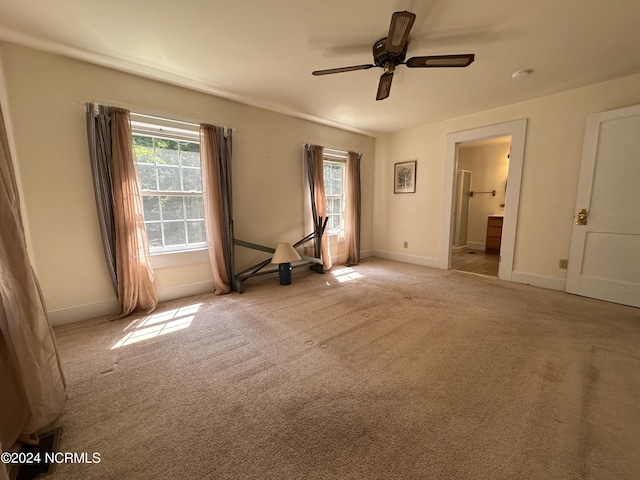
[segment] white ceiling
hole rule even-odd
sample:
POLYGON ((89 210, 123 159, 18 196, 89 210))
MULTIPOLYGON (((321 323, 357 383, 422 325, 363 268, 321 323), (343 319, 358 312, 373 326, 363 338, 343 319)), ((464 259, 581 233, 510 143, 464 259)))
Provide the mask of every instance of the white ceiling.
POLYGON ((373 135, 397 131, 514 103, 640 72, 640 0, 347 0, 105 0, 0 0, 0 39, 106 65, 274 110, 373 135), (375 97, 381 68, 317 77, 310 75, 313 70, 372 63, 371 46, 377 39, 386 36, 392 12, 406 9, 416 14, 407 56, 476 53, 476 62, 464 69, 412 69, 397 67, 389 99, 376 102, 375 97), (528 77, 512 80, 511 74, 524 68, 534 71, 528 77))

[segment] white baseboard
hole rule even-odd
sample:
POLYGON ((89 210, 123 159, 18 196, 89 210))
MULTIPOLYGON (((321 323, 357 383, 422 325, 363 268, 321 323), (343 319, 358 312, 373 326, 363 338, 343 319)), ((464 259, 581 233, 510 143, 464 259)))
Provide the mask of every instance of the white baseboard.
POLYGON ((512 271, 511 282, 526 284, 543 288, 566 292, 566 279, 557 278, 538 275, 522 272, 512 271))
POLYGON ((373 256, 386 259, 400 262, 413 264, 425 266, 435 268, 439 268, 439 259, 432 258, 387 251, 374 249, 372 252, 373 256))
POLYGON ((360 258, 366 258, 374 256, 373 252, 374 251, 370 249, 368 250, 362 250, 360 253, 360 258))
MULTIPOLYGON (((52 326, 59 326, 72 323, 113 314, 117 312, 119 307, 117 300, 114 296, 113 298, 86 304, 78 305, 50 310, 48 312, 49 320, 52 326)), ((163 302, 210 292, 214 289, 214 282, 210 280, 165 288, 158 290, 157 294, 159 302, 163 302)))
POLYGON ((89 319, 117 313, 119 305, 115 295, 113 298, 90 303, 50 310, 48 312, 49 320, 52 326, 58 326, 77 322, 89 319))
POLYGON ((476 242, 466 242, 466 247, 473 250, 479 250, 484 251, 486 248, 486 243, 476 242))
MULTIPOLYGON (((520 283, 553 290, 562 291, 566 291, 566 279, 557 278, 544 276, 522 272, 513 271, 511 277, 511 281, 515 283, 520 283)), ((424 257, 380 250, 373 250, 373 256, 390 260, 426 266, 434 268, 439 268, 439 260, 434 258, 424 257)))
POLYGON ((163 302, 205 293, 209 293, 213 291, 214 287, 214 281, 212 280, 198 282, 176 286, 158 290, 158 298, 159 302, 163 302))
MULTIPOLYGON (((373 256, 373 251, 371 250, 364 250, 360 252, 360 259, 361 259, 373 256)), ((333 264, 338 264, 338 255, 332 255, 331 258, 333 264)), ((313 256, 313 253, 311 253, 311 256, 313 256)))

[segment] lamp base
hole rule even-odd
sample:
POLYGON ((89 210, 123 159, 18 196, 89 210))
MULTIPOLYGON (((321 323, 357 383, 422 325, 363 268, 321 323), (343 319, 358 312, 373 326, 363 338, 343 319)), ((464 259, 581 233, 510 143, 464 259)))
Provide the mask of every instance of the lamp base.
POLYGON ((280 285, 290 285, 291 283, 292 267, 290 263, 279 263, 279 279, 280 285))

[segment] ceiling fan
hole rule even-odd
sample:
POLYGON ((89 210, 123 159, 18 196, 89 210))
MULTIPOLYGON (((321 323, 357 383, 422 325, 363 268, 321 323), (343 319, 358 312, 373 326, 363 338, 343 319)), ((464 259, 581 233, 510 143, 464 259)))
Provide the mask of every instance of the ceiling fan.
POLYGON ((422 56, 412 57, 405 61, 408 44, 408 36, 416 17, 413 13, 406 11, 393 13, 389 30, 387 37, 380 39, 373 44, 373 53, 374 63, 322 70, 318 70, 311 72, 315 76, 369 69, 375 67, 380 67, 384 69, 379 82, 376 100, 383 100, 389 96, 394 71, 396 66, 405 65, 410 68, 468 67, 475 59, 475 54, 438 55, 434 56, 422 56))

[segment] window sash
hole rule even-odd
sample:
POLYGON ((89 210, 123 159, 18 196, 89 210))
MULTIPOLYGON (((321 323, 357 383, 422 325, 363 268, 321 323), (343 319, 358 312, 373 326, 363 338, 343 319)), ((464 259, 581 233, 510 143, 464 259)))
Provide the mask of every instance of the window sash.
POLYGON ((324 167, 329 167, 331 173, 328 178, 332 180, 332 173, 336 170, 340 169, 340 195, 334 191, 333 182, 329 181, 329 185, 325 181, 325 203, 327 212, 326 215, 328 219, 327 230, 329 234, 341 234, 344 230, 344 225, 345 203, 344 189, 347 152, 343 152, 336 150, 325 149, 323 161, 323 175, 325 171, 324 167), (333 208, 335 204, 334 200, 339 200, 339 206, 337 209, 333 208))
MULTIPOLYGON (((201 171, 201 166, 185 165, 180 144, 187 143, 200 144, 197 130, 192 132, 170 127, 171 121, 166 121, 164 125, 144 124, 132 121, 132 136, 145 137, 152 139, 152 145, 147 148, 152 148, 153 162, 139 162, 136 156, 136 164, 143 167, 149 166, 149 175, 153 168, 153 175, 148 176, 149 180, 154 176, 156 188, 142 188, 140 194, 145 198, 155 197, 162 198, 203 198, 201 171), (178 143, 176 152, 178 156, 175 160, 177 164, 170 163, 159 165, 157 158, 162 158, 157 154, 164 149, 158 147, 156 139, 173 141, 178 143), (200 190, 183 190, 187 181, 185 172, 198 172, 200 179, 200 190), (160 171, 172 172, 168 169, 176 169, 179 174, 177 178, 172 173, 166 186, 177 186, 177 190, 160 189, 160 171)), ((144 222, 149 240, 151 254, 186 251, 206 248, 207 244, 204 223, 204 213, 196 214, 199 218, 190 218, 189 206, 186 201, 182 200, 181 205, 173 203, 174 210, 166 209, 164 203, 159 203, 156 208, 151 204, 153 219, 144 218, 144 222), (168 218, 174 214, 177 218, 168 218), (203 239, 205 241, 192 241, 203 239)), ((199 162, 201 162, 200 152, 197 152, 199 162)))

